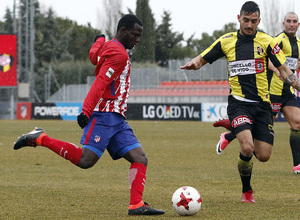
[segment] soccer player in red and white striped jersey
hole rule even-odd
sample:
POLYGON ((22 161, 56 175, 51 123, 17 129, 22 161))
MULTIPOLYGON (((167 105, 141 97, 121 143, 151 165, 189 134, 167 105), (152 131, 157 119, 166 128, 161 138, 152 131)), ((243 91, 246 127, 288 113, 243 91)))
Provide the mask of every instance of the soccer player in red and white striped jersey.
POLYGON ((50 149, 79 167, 85 169, 92 167, 99 159, 106 149, 114 160, 122 158, 126 159, 131 164, 129 172, 130 194, 130 199, 128 215, 159 215, 164 214, 163 210, 154 209, 144 202, 142 198, 146 179, 146 173, 148 160, 144 151, 134 134, 132 130, 125 120, 125 115, 127 108, 127 104, 129 93, 131 63, 126 49, 131 49, 139 42, 143 29, 143 25, 139 18, 131 14, 126 14, 119 20, 115 37, 112 40, 105 42, 105 35, 97 35, 95 39, 89 55, 92 64, 96 65, 95 72, 96 78, 84 101, 82 111, 77 120, 80 127, 83 128, 83 134, 80 142, 83 146, 82 149, 73 144, 55 139, 50 137, 40 128, 36 128, 31 132, 20 137, 14 146, 15 151, 25 146, 43 146, 50 149))

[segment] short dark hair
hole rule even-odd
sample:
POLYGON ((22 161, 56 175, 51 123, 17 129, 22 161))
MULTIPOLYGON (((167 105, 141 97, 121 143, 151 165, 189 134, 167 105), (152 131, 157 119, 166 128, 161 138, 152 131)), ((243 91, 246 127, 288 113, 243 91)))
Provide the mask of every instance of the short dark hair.
POLYGON ((241 16, 243 12, 245 14, 247 15, 251 15, 253 13, 258 12, 258 13, 260 17, 260 10, 258 4, 253 1, 249 1, 245 2, 242 6, 241 11, 240 9, 240 14, 241 16))
POLYGON ((133 28, 135 24, 136 23, 140 25, 141 26, 143 26, 143 24, 141 20, 135 15, 131 14, 127 14, 123 16, 119 21, 117 27, 117 31, 118 31, 123 27, 124 27, 128 30, 134 29, 133 28))

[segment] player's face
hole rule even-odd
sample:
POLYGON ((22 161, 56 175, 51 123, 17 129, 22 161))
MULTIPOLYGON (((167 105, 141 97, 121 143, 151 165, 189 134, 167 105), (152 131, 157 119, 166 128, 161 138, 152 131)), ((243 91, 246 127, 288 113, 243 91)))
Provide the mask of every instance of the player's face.
POLYGON ((140 38, 142 34, 143 28, 143 27, 136 23, 135 24, 132 30, 129 30, 128 33, 125 45, 124 45, 126 49, 131 49, 140 42, 140 38))
POLYGON ((285 21, 283 23, 284 28, 286 33, 290 35, 290 36, 294 36, 295 38, 296 34, 296 33, 300 24, 298 21, 298 16, 294 14, 288 14, 287 16, 286 14, 285 21))
POLYGON ((247 14, 243 13, 240 15, 238 15, 238 20, 240 24, 240 34, 244 36, 253 36, 256 32, 258 24, 259 26, 260 20, 259 13, 257 12, 255 12, 251 14, 247 14))

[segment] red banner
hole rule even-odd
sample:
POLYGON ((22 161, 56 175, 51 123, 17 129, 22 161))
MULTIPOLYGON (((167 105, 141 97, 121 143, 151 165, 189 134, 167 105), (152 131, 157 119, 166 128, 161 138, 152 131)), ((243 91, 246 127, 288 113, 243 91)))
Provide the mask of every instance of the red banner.
POLYGON ((17 36, 14 34, 2 34, 4 35, 0 35, 0 86, 17 86, 17 36))
POLYGON ((32 105, 32 103, 28 102, 19 102, 21 103, 17 103, 17 111, 16 118, 19 119, 31 119, 32 105))

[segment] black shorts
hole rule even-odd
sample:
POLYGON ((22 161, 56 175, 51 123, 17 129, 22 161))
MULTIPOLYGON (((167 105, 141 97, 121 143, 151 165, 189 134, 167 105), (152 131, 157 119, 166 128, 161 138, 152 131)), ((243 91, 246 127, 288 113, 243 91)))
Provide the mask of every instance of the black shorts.
POLYGON ((296 97, 294 94, 288 94, 280 96, 270 94, 271 105, 272 109, 272 115, 275 116, 276 116, 281 109, 286 106, 292 106, 299 107, 298 104, 296 97))
POLYGON ((247 130, 251 130, 253 138, 257 140, 265 142, 273 145, 274 139, 273 121, 272 116, 272 112, 271 107, 269 103, 258 102, 253 103, 241 101, 237 100, 231 96, 229 96, 228 101, 227 113, 231 122, 232 130, 235 134, 237 134, 242 131, 247 130))

